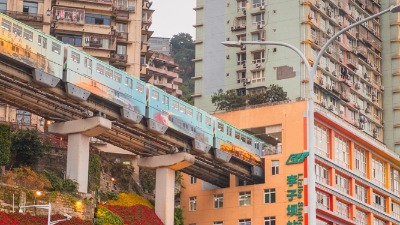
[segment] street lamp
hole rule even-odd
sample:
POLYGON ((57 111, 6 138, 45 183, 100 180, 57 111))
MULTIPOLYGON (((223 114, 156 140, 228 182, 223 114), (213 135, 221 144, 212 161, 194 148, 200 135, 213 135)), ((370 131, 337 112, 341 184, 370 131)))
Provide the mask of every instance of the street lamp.
POLYGON ((301 57, 305 64, 309 80, 307 103, 307 141, 308 150, 309 154, 308 159, 309 164, 307 169, 308 175, 308 220, 310 225, 316 224, 316 204, 317 200, 316 195, 316 187, 315 183, 316 179, 315 168, 314 137, 314 102, 313 98, 314 92, 314 79, 316 75, 319 60, 325 52, 325 51, 336 38, 348 30, 370 20, 388 12, 396 13, 400 12, 400 4, 394 5, 378 13, 363 19, 342 29, 334 35, 322 46, 320 51, 314 61, 312 67, 309 63, 305 55, 297 48, 289 44, 283 42, 265 41, 225 41, 221 43, 228 47, 240 47, 244 45, 272 45, 283 46, 291 49, 297 53, 301 57))

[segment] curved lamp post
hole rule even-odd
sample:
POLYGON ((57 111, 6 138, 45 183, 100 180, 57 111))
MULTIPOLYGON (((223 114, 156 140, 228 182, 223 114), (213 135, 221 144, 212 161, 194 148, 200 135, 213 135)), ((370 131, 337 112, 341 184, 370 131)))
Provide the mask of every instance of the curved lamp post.
POLYGON ((313 97, 314 89, 314 81, 317 71, 319 60, 325 52, 325 51, 336 38, 348 30, 370 20, 388 12, 396 13, 400 12, 400 4, 394 5, 376 14, 372 15, 346 27, 341 29, 338 33, 334 34, 321 48, 311 67, 304 53, 294 46, 283 42, 267 41, 225 41, 221 43, 228 47, 240 47, 244 45, 268 45, 283 46, 291 49, 297 53, 301 57, 305 64, 309 80, 307 103, 307 143, 309 155, 308 158, 308 166, 307 170, 308 176, 308 220, 310 225, 316 225, 316 204, 317 200, 316 195, 316 187, 315 183, 316 179, 315 168, 314 135, 314 101, 313 97))

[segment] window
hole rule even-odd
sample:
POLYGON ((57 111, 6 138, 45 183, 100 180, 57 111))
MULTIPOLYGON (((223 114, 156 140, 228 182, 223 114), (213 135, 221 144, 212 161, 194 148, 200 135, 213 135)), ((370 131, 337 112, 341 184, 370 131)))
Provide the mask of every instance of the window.
POLYGON ((162 101, 162 102, 164 105, 168 105, 169 103, 169 97, 164 95, 162 101))
POLYGON ((266 52, 262 51, 257 51, 252 53, 253 57, 253 64, 259 64, 265 62, 265 55, 264 53, 266 52))
POLYGON ((391 167, 391 189, 396 195, 400 194, 400 171, 398 169, 391 167))
POLYGON ((24 29, 23 34, 23 36, 26 40, 33 41, 33 32, 27 29, 24 29))
POLYGON ((341 174, 336 174, 335 179, 336 177, 335 181, 336 189, 342 192, 343 193, 349 194, 349 179, 345 177, 340 175, 341 174))
POLYGON ((237 65, 241 65, 246 63, 246 53, 244 52, 242 53, 238 53, 237 56, 237 65))
POLYGON ((327 210, 330 210, 330 199, 328 194, 321 192, 317 191, 317 207, 320 208, 327 210))
POLYGON ((260 32, 255 32, 251 34, 252 38, 252 41, 264 41, 265 39, 265 32, 263 31, 258 31, 260 32))
POLYGON ((119 83, 121 83, 122 77, 123 76, 119 73, 114 71, 114 74, 113 79, 119 83))
POLYGON ((3 12, 7 10, 7 0, 0 0, 0 12, 3 12))
POLYGON ((374 192, 373 195, 374 199, 373 200, 373 205, 375 208, 384 212, 386 211, 386 201, 385 197, 378 194, 374 192))
POLYGON ((85 23, 99 25, 110 25, 110 16, 96 14, 92 14, 86 13, 85 16, 85 23))
POLYGON ((355 218, 355 223, 358 225, 367 225, 368 223, 368 218, 367 213, 363 212, 363 211, 356 209, 355 218))
POLYGON ((216 221, 212 224, 215 225, 223 225, 223 222, 221 221, 216 221))
POLYGON ((366 176, 366 152, 357 146, 355 146, 354 153, 354 166, 355 172, 359 175, 360 175, 364 177, 366 176))
POLYGON ((252 3, 253 8, 259 7, 264 5, 264 0, 253 0, 253 5, 252 3))
POLYGON ((256 25, 261 26, 265 24, 264 17, 264 13, 259 13, 261 14, 256 14, 252 16, 252 21, 254 25, 256 25))
POLYGON ((276 193, 275 189, 265 189, 264 192, 264 203, 275 203, 276 201, 276 193))
POLYGON ((193 176, 191 176, 190 179, 190 184, 196 184, 197 182, 197 178, 193 176))
POLYGON ((272 160, 272 175, 276 175, 279 174, 279 160, 272 160))
POLYGON ((125 45, 118 44, 117 47, 117 54, 126 55, 127 53, 127 46, 125 45))
POLYGON ((386 225, 386 222, 380 219, 376 218, 374 218, 374 224, 372 225, 386 225))
POLYGON ((190 197, 189 207, 189 211, 196 211, 196 206, 197 202, 196 204, 197 197, 190 197))
POLYGON ((16 34, 16 35, 21 37, 22 35, 22 27, 16 24, 13 24, 13 33, 16 34))
POLYGON ((344 166, 345 168, 349 168, 349 145, 348 141, 338 136, 335 136, 335 161, 340 165, 344 166))
POLYGON ((12 23, 10 22, 12 21, 9 21, 4 18, 2 18, 2 22, 1 27, 9 31, 11 30, 12 23))
POLYGON ((395 218, 399 220, 400 218, 400 204, 396 203, 397 202, 392 202, 392 208, 391 213, 393 216, 395 218))
POLYGON ((56 34, 56 38, 64 43, 69 44, 73 46, 82 46, 82 36, 78 35, 60 34, 56 34))
POLYGON ((324 184, 329 184, 329 169, 319 164, 317 164, 315 165, 316 171, 316 180, 324 184))
POLYGON ((251 225, 251 219, 240 219, 239 221, 239 225, 251 225))
POLYGON ((260 70, 256 71, 253 71, 252 74, 251 83, 255 83, 264 82, 265 80, 264 70, 260 70))
POLYGON ((264 217, 264 225, 276 225, 276 217, 264 217))
POLYGON ((379 158, 372 157, 372 178, 373 182, 382 187, 384 187, 385 175, 384 166, 384 162, 378 159, 379 158))
POLYGON ((52 51, 58 54, 62 53, 61 52, 61 46, 59 44, 52 42, 52 51))
POLYGON ((17 122, 18 124, 31 125, 31 113, 23 110, 17 110, 16 112, 16 116, 17 122))
POLYGON ((30 2, 24 1, 23 4, 23 13, 32 14, 37 14, 38 10, 38 3, 36 2, 30 2))
POLYGON ((247 191, 249 192, 239 192, 239 206, 249 206, 251 203, 251 192, 247 191))
POLYGON ((84 64, 85 67, 89 69, 92 69, 92 59, 91 59, 87 57, 85 57, 84 64))
POLYGON ((222 208, 223 206, 223 194, 215 194, 214 197, 214 208, 222 208))
POLYGON ((179 107, 180 112, 185 113, 186 109, 186 106, 182 104, 180 104, 179 107))
POLYGON ((186 110, 186 114, 191 117, 192 117, 193 113, 193 110, 191 108, 187 108, 186 110))
POLYGON ((197 121, 201 123, 202 121, 202 113, 198 112, 197 111, 197 116, 196 117, 197 121))
POLYGON ((222 123, 218 122, 218 130, 222 132, 224 132, 224 125, 222 123))
POLYGON ((118 32, 127 32, 127 24, 125 23, 118 23, 117 21, 116 26, 117 33, 118 32))
POLYGON ((329 131, 327 128, 323 127, 318 124, 316 124, 314 128, 315 136, 315 147, 317 151, 317 154, 320 154, 328 158, 330 157, 329 146, 329 131))
POLYGON ((207 124, 205 125, 211 126, 211 118, 210 117, 206 117, 205 123, 207 124))
POLYGON ((40 35, 38 35, 38 45, 43 47, 45 50, 47 47, 47 38, 44 37, 40 35))
POLYGON ((71 51, 71 60, 77 63, 80 63, 80 57, 79 53, 75 52, 76 51, 71 51))
POLYGON ((367 203, 367 189, 365 187, 358 184, 355 184, 355 197, 359 200, 363 202, 367 203))
POLYGON ((179 105, 178 102, 174 101, 173 100, 172 107, 173 109, 178 110, 179 109, 179 105))
POLYGON ((340 216, 340 217, 349 218, 349 205, 345 203, 340 201, 336 201, 336 214, 340 216))
POLYGON ((232 128, 228 126, 227 125, 226 133, 228 136, 232 136, 232 128))
MULTIPOLYGON (((141 93, 145 92, 144 91, 144 85, 139 83, 137 83, 136 87, 136 91, 140 92, 141 93)), ((157 94, 154 95, 157 95, 157 100, 158 98, 158 91, 157 94)))
POLYGON ((108 79, 109 78, 113 79, 113 71, 109 68, 105 68, 105 75, 108 79))
POLYGON ((159 93, 158 92, 153 90, 152 93, 152 98, 156 100, 160 99, 159 98, 159 93))

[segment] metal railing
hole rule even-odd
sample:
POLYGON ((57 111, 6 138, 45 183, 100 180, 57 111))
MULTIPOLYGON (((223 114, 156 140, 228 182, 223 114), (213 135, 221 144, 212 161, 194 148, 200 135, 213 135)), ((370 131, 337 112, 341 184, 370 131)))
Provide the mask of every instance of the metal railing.
POLYGON ((38 14, 26 13, 17 11, 1 10, 0 11, 1 13, 6 14, 6 15, 18 20, 30 21, 35 22, 43 22, 43 14, 38 14))

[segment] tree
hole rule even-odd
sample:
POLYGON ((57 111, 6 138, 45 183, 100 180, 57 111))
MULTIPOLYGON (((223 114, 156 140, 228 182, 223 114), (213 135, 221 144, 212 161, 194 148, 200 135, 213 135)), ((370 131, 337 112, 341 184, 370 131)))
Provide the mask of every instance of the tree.
POLYGON ((248 105, 254 105, 266 103, 278 102, 288 100, 287 94, 282 87, 273 84, 268 87, 264 92, 257 94, 248 95, 246 96, 242 95, 238 95, 235 90, 231 90, 224 93, 222 89, 215 93, 211 96, 211 100, 214 105, 217 106, 216 110, 231 110, 235 108, 242 107, 248 105))
POLYGON ((10 149, 11 145, 10 132, 10 127, 6 125, 0 125, 0 170, 1 168, 0 174, 3 175, 5 174, 5 166, 8 165, 8 164, 10 160, 10 149))
POLYGON ((37 163, 39 159, 43 154, 43 152, 47 149, 48 145, 46 143, 42 143, 39 137, 38 131, 34 130, 18 130, 13 132, 11 136, 11 152, 15 167, 27 166, 34 167, 37 163))
POLYGON ((180 87, 183 93, 182 99, 187 102, 194 104, 190 102, 191 94, 194 93, 194 83, 191 79, 194 75, 194 64, 193 60, 195 56, 195 46, 192 39, 191 35, 187 33, 180 33, 173 36, 171 40, 171 55, 173 56, 175 63, 178 64, 181 71, 180 76, 183 80, 183 84, 180 87))

